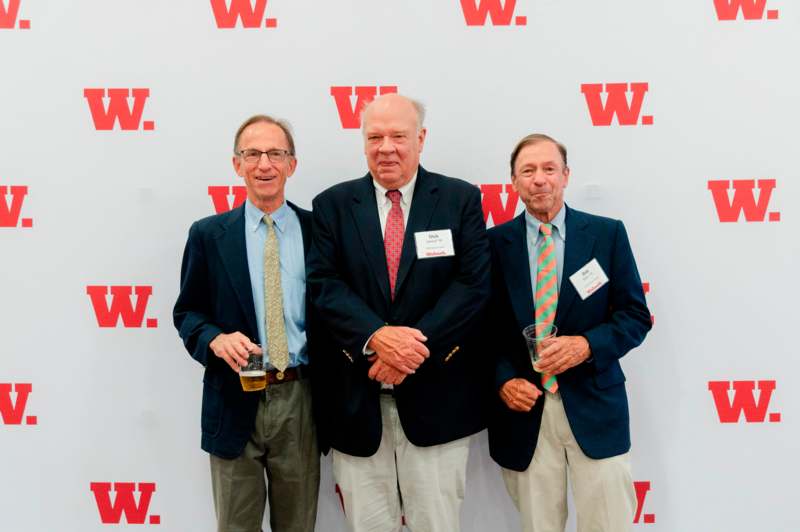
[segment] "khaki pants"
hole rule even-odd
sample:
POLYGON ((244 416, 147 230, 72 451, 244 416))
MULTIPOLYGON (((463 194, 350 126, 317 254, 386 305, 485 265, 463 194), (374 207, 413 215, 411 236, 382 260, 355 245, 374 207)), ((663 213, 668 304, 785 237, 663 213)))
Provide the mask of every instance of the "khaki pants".
POLYGON ((468 437, 444 444, 430 447, 418 447, 408 441, 401 426, 394 399, 384 394, 381 398, 382 438, 378 451, 371 457, 356 457, 333 450, 333 473, 340 490, 349 528, 354 532, 396 532, 401 530, 404 516, 407 528, 413 532, 455 532, 460 530, 459 516, 464 494, 467 461, 470 441, 468 437))
POLYGON ((270 385, 262 395, 257 413, 255 429, 240 456, 230 461, 211 455, 211 477, 219 532, 260 532, 268 495, 270 512, 270 526, 273 532, 313 532, 316 518, 320 473, 320 460, 315 428, 312 420, 310 384, 307 378, 295 381, 270 385))
POLYGON ((566 526, 567 514, 567 474, 572 486, 577 516, 577 532, 624 532, 631 529, 636 505, 636 498, 631 475, 629 453, 603 459, 592 459, 583 454, 571 431, 559 393, 546 393, 542 420, 536 448, 531 464, 525 472, 502 469, 503 479, 514 503, 521 514, 523 532, 563 532, 566 526))

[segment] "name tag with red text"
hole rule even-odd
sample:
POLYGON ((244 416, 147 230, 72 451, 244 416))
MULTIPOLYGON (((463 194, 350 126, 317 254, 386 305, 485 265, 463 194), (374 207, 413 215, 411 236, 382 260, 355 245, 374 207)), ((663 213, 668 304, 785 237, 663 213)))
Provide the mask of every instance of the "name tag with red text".
POLYGON ((417 232, 414 234, 418 259, 424 259, 451 256, 455 255, 452 237, 452 233, 450 229, 442 229, 440 230, 417 232))
POLYGON ((596 259, 592 259, 587 264, 572 275, 569 278, 582 300, 585 300, 608 282, 608 278, 596 259))

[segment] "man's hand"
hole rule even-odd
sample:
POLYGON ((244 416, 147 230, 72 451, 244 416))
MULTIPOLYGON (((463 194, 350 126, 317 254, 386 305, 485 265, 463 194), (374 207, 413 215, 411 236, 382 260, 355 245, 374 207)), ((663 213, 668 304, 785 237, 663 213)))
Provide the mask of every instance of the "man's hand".
POLYGON ((519 412, 529 412, 538 398, 543 392, 537 388, 534 384, 523 378, 515 378, 507 381, 502 385, 499 394, 501 398, 510 409, 519 412))
POLYGON ((548 342, 544 349, 540 352, 539 361, 535 364, 534 368, 541 373, 552 375, 557 375, 583 362, 589 358, 591 351, 589 344, 585 337, 581 336, 559 336, 548 342))
POLYGON ((396 385, 401 383, 405 379, 406 375, 393 367, 385 363, 375 355, 369 359, 372 363, 368 373, 369 378, 387 384, 396 385))
POLYGON ((404 374, 411 374, 431 355, 424 343, 428 339, 418 330, 413 328, 401 326, 384 326, 374 333, 367 345, 368 349, 373 350, 380 360, 404 374))
POLYGON ((250 353, 258 354, 262 353, 261 349, 244 335, 238 331, 230 334, 220 334, 213 339, 209 345, 210 348, 216 356, 222 359, 230 366, 232 370, 238 373, 240 368, 247 365, 248 361, 248 357, 250 353))

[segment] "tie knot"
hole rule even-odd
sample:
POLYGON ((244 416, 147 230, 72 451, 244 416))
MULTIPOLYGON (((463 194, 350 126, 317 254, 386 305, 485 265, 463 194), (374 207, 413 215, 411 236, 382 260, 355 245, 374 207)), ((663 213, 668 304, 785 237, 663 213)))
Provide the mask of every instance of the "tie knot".
POLYGON ((400 201, 401 201, 402 193, 398 190, 387 190, 386 195, 389 199, 394 207, 394 205, 399 205, 400 201))
POLYGON ((544 224, 540 224, 540 232, 546 236, 551 236, 552 232, 552 224, 548 223, 542 223, 544 224))
POLYGON ((273 225, 274 223, 274 221, 271 216, 272 215, 266 214, 263 216, 263 220, 264 222, 268 227, 273 225))

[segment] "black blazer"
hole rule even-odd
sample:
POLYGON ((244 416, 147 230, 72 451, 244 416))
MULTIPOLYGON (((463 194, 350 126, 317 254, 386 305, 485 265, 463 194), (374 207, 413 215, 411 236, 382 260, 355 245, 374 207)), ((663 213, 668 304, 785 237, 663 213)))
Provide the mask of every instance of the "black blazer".
MULTIPOLYGON (((218 334, 238 331, 255 341, 259 339, 246 254, 244 205, 228 212, 201 219, 191 226, 182 261, 180 292, 173 311, 174 323, 190 355, 205 367, 201 423, 202 434, 201 445, 205 451, 223 458, 233 458, 240 455, 253 430, 260 394, 243 392, 237 375, 224 361, 213 355, 208 345, 218 334)), ((313 370, 316 340, 314 335, 316 319, 307 293, 306 310, 306 328, 310 371, 314 390, 317 385, 313 370)), ((300 219, 306 261, 311 244, 311 213, 289 203, 300 219)), ((318 431, 321 445, 325 440, 324 431, 318 431)), ((315 413, 319 401, 314 401, 315 413)))
MULTIPOLYGON (((592 459, 605 458, 627 452, 630 447, 628 402, 619 358, 640 344, 651 327, 650 313, 646 305, 642 285, 625 229, 621 221, 592 215, 566 207, 566 233, 563 270, 555 322, 559 335, 584 335, 591 346, 591 359, 557 376, 559 388, 572 432, 583 452, 592 459), (585 300, 581 300, 569 277, 595 257, 610 281, 585 300)), ((539 399, 529 413, 511 411, 499 398, 498 392, 503 383, 513 378, 526 378, 541 388, 539 375, 534 372, 521 331, 534 321, 534 303, 531 285, 531 271, 526 240, 525 213, 510 221, 489 230, 492 258, 491 338, 495 357, 495 383, 489 427, 490 454, 497 463, 508 469, 523 471, 529 466, 535 449, 546 394, 539 399)))
POLYGON ((350 455, 369 456, 377 451, 382 433, 378 383, 367 378, 370 365, 361 351, 370 336, 384 324, 417 327, 427 336, 431 357, 394 389, 396 402, 404 432, 411 442, 419 446, 437 445, 473 434, 485 426, 486 393, 490 387, 488 379, 480 377, 479 368, 487 369, 487 361, 477 348, 476 333, 490 289, 489 255, 479 189, 467 182, 428 172, 420 165, 404 238, 394 300, 390 299, 388 274, 372 175, 333 186, 316 197, 313 203, 314 238, 309 259, 308 287, 330 339, 320 352, 320 363, 326 374, 325 409, 330 426, 331 446, 350 455), (417 260, 414 233, 421 231, 451 229, 456 256, 417 260))

